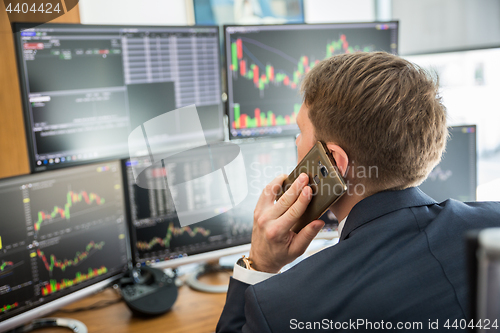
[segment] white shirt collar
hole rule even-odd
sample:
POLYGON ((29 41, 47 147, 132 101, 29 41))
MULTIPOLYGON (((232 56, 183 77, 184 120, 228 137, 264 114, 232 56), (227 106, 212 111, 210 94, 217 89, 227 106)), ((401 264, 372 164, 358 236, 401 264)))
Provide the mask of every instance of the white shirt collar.
POLYGON ((340 239, 342 231, 344 227, 347 217, 347 215, 343 220, 339 222, 338 229, 338 233, 339 239, 340 239))

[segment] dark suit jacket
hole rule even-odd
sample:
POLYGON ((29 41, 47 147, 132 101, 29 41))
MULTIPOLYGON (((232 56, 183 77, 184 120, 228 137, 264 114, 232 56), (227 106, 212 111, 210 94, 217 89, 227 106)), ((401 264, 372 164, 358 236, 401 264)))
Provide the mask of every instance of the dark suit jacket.
POLYGON ((463 319, 468 317, 468 300, 464 232, 471 229, 500 226, 500 202, 466 203, 450 200, 439 204, 415 187, 404 190, 380 192, 361 201, 352 209, 347 219, 338 244, 322 251, 301 262, 289 270, 253 286, 231 279, 226 303, 217 327, 217 332, 279 332, 296 331, 301 327, 319 330, 326 328, 367 331, 381 327, 381 321, 395 329, 399 322, 408 325, 422 325, 420 331, 428 331, 430 322, 435 323, 438 319, 439 331, 449 331, 442 327, 448 319, 451 326, 455 319, 463 319), (353 322, 361 325, 353 327, 353 322))

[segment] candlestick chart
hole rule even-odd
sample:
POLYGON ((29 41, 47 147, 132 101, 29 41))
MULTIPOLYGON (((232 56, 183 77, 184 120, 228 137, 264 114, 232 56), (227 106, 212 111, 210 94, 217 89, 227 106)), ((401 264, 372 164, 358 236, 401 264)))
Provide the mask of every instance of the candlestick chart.
POLYGON ((100 242, 96 244, 94 241, 90 241, 83 251, 76 252, 73 259, 65 259, 61 260, 57 259, 55 255, 50 255, 48 259, 43 251, 39 249, 37 251, 37 256, 42 260, 45 267, 47 271, 52 272, 56 268, 57 268, 64 272, 67 267, 72 267, 77 266, 92 255, 101 250, 106 242, 100 242))
POLYGON ((0 318, 5 313, 11 312, 13 310, 31 299, 34 295, 34 285, 30 263, 30 254, 23 251, 10 251, 9 253, 0 255, 0 318))
POLYGON ((228 246, 228 240, 233 246, 248 243, 250 240, 252 226, 251 219, 252 214, 246 214, 243 218, 244 221, 240 221, 240 216, 237 216, 238 206, 235 209, 208 220, 189 226, 181 227, 177 221, 168 220, 147 226, 135 227, 135 256, 141 261, 170 259, 186 255, 191 255, 224 248, 228 246))
POLYGON ((14 269, 19 266, 24 264, 24 261, 17 262, 15 263, 12 261, 3 261, 2 259, 0 266, 0 279, 1 279, 12 274, 13 274, 14 269))
POLYGON ((107 216, 114 216, 118 203, 116 199, 120 188, 116 188, 118 180, 114 177, 108 177, 106 173, 98 173, 90 182, 87 177, 74 177, 70 179, 60 178, 32 184, 29 190, 31 220, 32 220, 34 235, 40 240, 52 237, 57 234, 70 232, 89 224, 105 222, 107 216))
MULTIPOLYGON (((246 54, 255 61, 249 63, 249 68, 247 68, 248 59, 244 58, 243 44, 243 40, 255 45, 257 45, 276 54, 281 55, 292 62, 295 60, 283 53, 279 50, 248 38, 242 37, 231 43, 231 59, 230 70, 234 73, 238 73, 240 77, 253 81, 255 87, 261 91, 260 96, 264 96, 263 92, 269 85, 273 83, 294 89, 298 88, 300 81, 304 74, 308 73, 321 59, 315 59, 312 63, 307 55, 300 56, 296 65, 290 73, 283 70, 276 71, 274 66, 270 64, 265 65, 264 69, 260 68, 259 63, 262 67, 262 62, 255 58, 252 53, 245 46, 246 54)), ((323 58, 328 58, 335 54, 350 53, 363 51, 368 52, 375 50, 373 45, 361 47, 358 45, 352 46, 347 39, 345 34, 341 34, 338 40, 326 44, 326 56, 323 58)))
POLYGON ((40 242, 39 247, 33 252, 34 259, 36 259, 41 290, 42 295, 48 295, 77 285, 106 274, 110 268, 114 267, 116 262, 122 261, 121 252, 122 242, 120 236, 120 227, 112 224, 108 224, 103 226, 98 226, 85 232, 85 238, 78 233, 73 233, 66 237, 44 241, 40 242))
POLYGON ((226 38, 229 38, 226 48, 228 83, 229 87, 228 92, 230 112, 230 131, 232 136, 253 136, 292 133, 297 131, 296 118, 302 101, 299 88, 302 80, 321 60, 338 54, 384 50, 390 52, 394 49, 394 36, 387 26, 374 27, 353 29, 340 27, 303 29, 299 26, 282 28, 278 27, 254 27, 244 32, 226 33, 226 38))
POLYGON ((0 307, 0 314, 13 309, 18 307, 20 303, 16 302, 12 304, 6 304, 0 307))
POLYGON ((42 223, 48 221, 52 221, 57 220, 57 217, 62 220, 64 219, 69 220, 71 215, 70 210, 75 204, 83 202, 90 206, 94 203, 99 206, 105 204, 105 199, 94 193, 88 193, 85 191, 80 191, 79 193, 72 191, 68 191, 66 195, 66 203, 62 206, 54 206, 52 212, 48 213, 44 211, 38 211, 37 215, 38 217, 37 221, 34 224, 34 229, 36 232, 40 230, 42 223))
POLYGON ((84 272, 77 272, 74 277, 70 278, 61 279, 61 280, 52 279, 41 288, 41 292, 44 297, 51 294, 90 280, 90 279, 98 277, 108 272, 108 267, 102 266, 94 269, 89 268, 86 273, 84 272))
POLYGON ((175 227, 173 222, 170 222, 166 233, 164 238, 154 237, 148 242, 143 241, 139 241, 135 244, 140 251, 150 250, 156 246, 166 247, 166 248, 170 247, 171 242, 173 238, 178 237, 184 235, 188 236, 192 238, 198 235, 200 235, 207 238, 209 234, 210 236, 210 231, 202 227, 197 227, 191 228, 190 226, 182 227, 175 227))

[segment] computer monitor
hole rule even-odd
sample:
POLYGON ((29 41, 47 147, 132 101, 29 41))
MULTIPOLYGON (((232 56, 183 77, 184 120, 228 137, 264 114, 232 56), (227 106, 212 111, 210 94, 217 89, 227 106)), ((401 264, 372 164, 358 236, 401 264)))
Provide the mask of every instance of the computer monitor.
POLYGON ((119 160, 0 180, 0 214, 3 218, 0 227, 0 331, 9 330, 35 318, 43 316, 68 303, 104 288, 122 274, 130 260, 130 252, 124 202, 121 167, 119 160))
MULTIPOLYGON (((224 136, 218 27, 115 26, 52 24, 39 25, 31 28, 26 24, 17 25, 14 33, 31 166, 33 171, 40 171, 113 158, 124 158, 129 156, 127 141, 130 132, 147 121, 168 111, 195 104, 205 137, 209 142, 222 140, 224 136)), ((173 124, 174 130, 150 139, 162 143, 164 147, 175 146, 177 134, 190 135, 182 131, 179 124, 173 124)))
MULTIPOLYGON (((253 223, 253 212, 258 199, 264 187, 278 175, 291 172, 297 163, 296 148, 293 137, 253 140, 249 142, 237 142, 244 160, 245 170, 241 170, 240 182, 246 182, 248 193, 246 198, 232 209, 224 206, 220 193, 212 193, 218 189, 208 182, 194 181, 183 194, 179 191, 142 188, 136 184, 130 160, 124 160, 124 177, 127 183, 128 197, 128 210, 131 232, 132 254, 136 265, 151 264, 161 267, 174 267, 193 262, 208 261, 226 255, 248 251, 253 223), (180 199, 186 206, 197 207, 209 207, 220 214, 198 223, 181 227, 173 202, 180 199)), ((162 180, 164 176, 178 179, 194 172, 209 172, 212 167, 208 162, 202 161, 195 155, 188 158, 184 155, 183 160, 170 159, 165 166, 166 170, 160 167, 145 171, 149 180, 154 183, 162 180)))
POLYGON ((407 55, 403 56, 414 63, 437 74, 439 78, 439 92, 447 111, 447 120, 450 126, 475 124, 477 128, 477 199, 481 201, 496 201, 500 200, 498 185, 500 181, 498 170, 500 170, 500 132, 497 127, 500 122, 500 106, 496 97, 500 87, 500 46, 483 48, 458 50, 423 54, 407 55))
POLYGON ((340 24, 237 26, 224 26, 228 102, 229 130, 230 138, 236 138, 277 135, 292 135, 298 131, 295 120, 301 105, 300 86, 301 79, 318 62, 333 55, 361 51, 384 51, 396 54, 398 43, 398 22, 375 23, 346 23, 340 24))
POLYGON ((476 126, 454 126, 449 128, 450 136, 446 148, 441 161, 431 172, 425 181, 420 185, 420 189, 439 202, 452 198, 458 200, 466 202, 476 200, 477 173, 476 170, 476 126))
MULTIPOLYGON (((498 159, 500 148, 500 133, 497 128, 500 121, 500 107, 496 98, 496 92, 500 87, 500 64, 498 60, 500 56, 500 46, 488 48, 461 50, 423 54, 405 55, 404 58, 420 66, 437 74, 439 78, 440 94, 448 113, 448 122, 452 125, 462 125, 475 124, 477 128, 477 149, 479 157, 498 159)), ((492 180, 498 177, 496 172, 497 168, 491 168, 491 173, 489 169, 480 172, 484 174, 488 173, 487 180, 492 180)))

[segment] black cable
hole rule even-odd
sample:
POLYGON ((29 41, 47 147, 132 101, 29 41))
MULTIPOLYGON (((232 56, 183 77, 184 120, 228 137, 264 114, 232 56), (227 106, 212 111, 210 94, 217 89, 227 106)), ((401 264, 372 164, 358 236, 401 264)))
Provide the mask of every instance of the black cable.
POLYGON ((89 306, 71 309, 60 309, 59 311, 63 313, 73 313, 98 309, 101 309, 110 305, 115 304, 123 300, 120 296, 120 298, 112 300, 100 300, 93 304, 89 306))
POLYGON ((110 300, 100 300, 91 305, 88 306, 71 309, 59 309, 58 311, 62 312, 63 313, 73 313, 92 310, 105 308, 106 307, 117 303, 123 300, 122 296, 121 295, 117 289, 117 287, 113 286, 114 291, 120 296, 116 299, 110 300))

